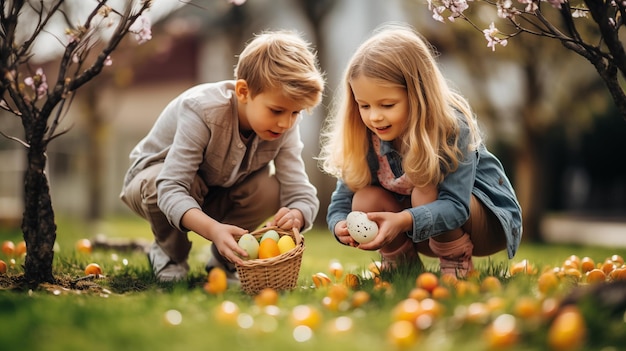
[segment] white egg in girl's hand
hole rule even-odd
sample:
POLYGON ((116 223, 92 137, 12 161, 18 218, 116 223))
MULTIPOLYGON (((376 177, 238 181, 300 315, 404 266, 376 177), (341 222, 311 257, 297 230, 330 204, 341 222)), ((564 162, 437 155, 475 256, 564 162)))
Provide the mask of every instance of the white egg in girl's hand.
POLYGON ((347 228, 351 237, 356 241, 361 244, 370 242, 374 239, 378 232, 378 227, 377 223, 368 219, 366 213, 359 211, 354 211, 349 213, 347 217, 347 228))

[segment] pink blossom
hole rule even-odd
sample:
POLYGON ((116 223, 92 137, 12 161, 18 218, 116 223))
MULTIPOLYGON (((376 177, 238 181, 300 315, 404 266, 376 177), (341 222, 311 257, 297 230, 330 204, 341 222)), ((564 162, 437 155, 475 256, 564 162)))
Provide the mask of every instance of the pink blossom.
POLYGON ((462 16, 464 11, 470 6, 467 3, 468 0, 428 0, 428 7, 433 13, 432 17, 436 20, 440 22, 444 22, 443 12, 447 10, 451 13, 447 18, 449 21, 454 22, 455 18, 462 16))
POLYGON ((587 11, 585 10, 579 9, 575 9, 572 13, 572 17, 575 18, 586 18, 587 16, 587 11))
POLYGON ((535 12, 538 8, 538 6, 536 0, 517 0, 522 4, 526 4, 525 12, 529 12, 530 13, 535 12))
POLYGON ((111 66, 113 62, 111 56, 110 58, 110 54, 109 57, 108 55, 104 62, 104 66, 111 66))
POLYGON ((506 46, 509 42, 505 39, 501 39, 496 36, 499 32, 499 30, 494 26, 496 25, 492 22, 489 27, 488 29, 483 30, 484 35, 486 39, 488 42, 487 47, 493 48, 492 49, 492 51, 495 51, 496 45, 506 46))
POLYGON ((519 13, 519 10, 514 7, 511 0, 505 0, 501 1, 498 1, 497 5, 497 9, 498 17, 508 19, 512 19, 516 16, 515 15, 519 13))
POLYGON ((568 0, 547 0, 553 7, 557 9, 561 9, 562 6, 560 6, 568 0))
POLYGON ((37 97, 40 98, 47 94, 48 87, 46 75, 43 72, 43 68, 37 68, 35 76, 31 77, 30 76, 24 79, 24 84, 37 92, 37 97))
POLYGON ((151 20, 147 16, 141 15, 134 22, 129 29, 129 31, 135 34, 135 37, 138 42, 138 44, 142 44, 146 42, 152 38, 151 29, 151 20))

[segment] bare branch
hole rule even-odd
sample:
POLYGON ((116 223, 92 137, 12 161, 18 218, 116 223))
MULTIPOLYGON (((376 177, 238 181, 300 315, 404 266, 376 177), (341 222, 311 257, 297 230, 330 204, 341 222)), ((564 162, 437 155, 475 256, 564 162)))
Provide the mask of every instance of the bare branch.
POLYGON ((54 118, 48 130, 48 139, 51 139, 51 136, 55 134, 54 133, 59 123, 60 117, 62 113, 64 105, 65 105, 66 99, 62 99, 60 102, 60 105, 54 118))
POLYGON ((45 139, 45 142, 48 143, 57 138, 67 133, 72 129, 73 125, 56 134, 52 135, 45 139))
POLYGON ((0 99, 0 108, 4 110, 9 112, 18 117, 21 117, 22 115, 20 111, 12 109, 6 100, 2 99, 1 101, 0 99))
POLYGON ((137 12, 131 15, 132 7, 132 3, 129 3, 123 16, 115 30, 107 46, 100 53, 93 64, 80 75, 70 83, 69 91, 74 91, 100 73, 106 61, 110 55, 117 47, 128 32, 130 28, 143 12, 150 7, 150 1, 145 1, 137 12))
POLYGON ((20 144, 26 148, 28 148, 30 147, 27 142, 24 141, 16 137, 10 136, 1 131, 0 130, 0 135, 1 135, 10 140, 18 142, 20 144))
POLYGON ((602 37, 611 55, 610 59, 611 63, 617 66, 622 73, 623 76, 626 75, 626 53, 618 35, 618 28, 612 19, 608 14, 610 5, 601 1, 594 1, 584 0, 594 20, 598 25, 602 37))
POLYGON ((44 9, 44 5, 42 0, 41 3, 41 9, 37 10, 33 8, 33 10, 39 14, 38 24, 29 39, 24 42, 21 47, 17 53, 17 57, 23 57, 26 53, 30 51, 31 46, 36 39, 40 34, 49 21, 57 11, 64 1, 60 0, 49 9, 46 15, 42 20, 44 9))

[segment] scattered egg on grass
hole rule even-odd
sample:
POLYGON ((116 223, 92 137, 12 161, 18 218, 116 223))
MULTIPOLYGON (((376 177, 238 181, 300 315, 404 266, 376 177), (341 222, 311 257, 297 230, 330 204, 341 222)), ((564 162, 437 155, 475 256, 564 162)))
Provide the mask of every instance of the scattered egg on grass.
POLYGON ((2 245, 2 251, 5 255, 10 256, 14 255, 15 251, 15 244, 11 241, 4 241, 2 245))
POLYGON ((16 245, 15 250, 15 255, 21 257, 27 254, 27 249, 25 241, 21 241, 16 245))
POLYGON ((339 260, 334 259, 330 261, 329 266, 329 271, 336 279, 340 279, 342 277, 343 273, 343 266, 339 260))
POLYGON ((79 252, 86 253, 91 253, 93 249, 92 245, 91 240, 83 238, 85 239, 81 239, 76 242, 76 248, 79 252))
POLYGON ((224 270, 218 267, 214 267, 208 274, 207 278, 207 282, 204 284, 203 288, 207 293, 212 294, 221 294, 227 290, 228 286, 227 278, 226 274, 224 270))
POLYGON ((89 263, 85 268, 85 269, 84 273, 87 275, 94 274, 92 275, 98 276, 102 275, 102 270, 100 266, 96 263, 89 263))
POLYGON ((314 274, 313 273, 312 278, 313 282, 316 288, 325 287, 329 286, 332 282, 330 278, 325 273, 321 272, 318 272, 314 274))
POLYGON ((572 305, 569 305, 561 310, 554 319, 548 330, 547 340, 551 350, 560 351, 565 351, 577 349, 584 343, 587 333, 585 321, 578 308, 572 305))
POLYGON ((485 337, 490 347, 497 349, 504 349, 512 346, 517 343, 519 335, 516 318, 512 315, 508 314, 502 314, 497 317, 494 320, 485 330, 485 337))
POLYGON ((275 289, 271 288, 263 288, 258 294, 254 296, 254 301, 256 305, 262 307, 272 305, 277 305, 279 297, 278 293, 275 289))
POLYGON ((439 279, 434 273, 430 272, 422 272, 416 279, 416 286, 417 288, 421 288, 431 293, 439 284, 439 279))

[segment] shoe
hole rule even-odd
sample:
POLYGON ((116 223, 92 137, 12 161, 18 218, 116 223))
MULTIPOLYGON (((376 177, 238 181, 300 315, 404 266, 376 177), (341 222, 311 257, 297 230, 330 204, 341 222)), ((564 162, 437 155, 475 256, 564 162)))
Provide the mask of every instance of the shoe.
POLYGON ((442 275, 449 274, 456 276, 460 278, 464 278, 468 277, 469 273, 473 271, 474 268, 471 256, 467 257, 463 256, 464 257, 440 257, 440 269, 442 275))
POLYGON ((240 279, 237 271, 235 266, 231 263, 226 261, 217 251, 215 245, 211 245, 211 249, 212 255, 205 267, 206 272, 208 273, 214 268, 219 268, 225 271, 228 284, 231 285, 240 285, 240 279))
POLYGON ((431 239, 429 241, 429 246, 433 253, 439 256, 441 275, 450 274, 462 278, 467 277, 474 269, 472 258, 473 244, 470 239, 469 234, 465 233, 462 236, 455 240, 448 242, 441 242, 431 239))
POLYGON ((423 264, 413 243, 411 240, 407 240, 402 246, 391 252, 385 251, 383 249, 378 251, 381 255, 381 265, 380 269, 384 271, 396 270, 399 266, 418 265, 419 267, 423 267, 423 264))
POLYGON ((155 241, 150 247, 147 256, 156 278, 160 282, 174 282, 186 279, 189 270, 189 266, 187 262, 176 263, 166 254, 155 241))

